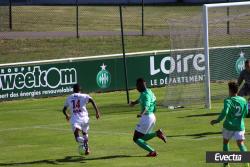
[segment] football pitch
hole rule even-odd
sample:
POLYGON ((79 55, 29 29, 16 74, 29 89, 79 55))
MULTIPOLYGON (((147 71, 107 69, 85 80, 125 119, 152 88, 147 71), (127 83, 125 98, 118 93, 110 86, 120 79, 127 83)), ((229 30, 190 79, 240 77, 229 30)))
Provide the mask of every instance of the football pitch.
MULTIPOLYGON (((127 105, 124 92, 111 92, 113 93, 93 94, 90 95, 96 100, 102 114, 101 120, 95 120, 93 107, 89 106, 90 120, 90 129, 89 133, 91 153, 89 156, 80 156, 77 151, 77 145, 74 140, 70 125, 66 121, 61 110, 65 100, 65 96, 59 97, 36 99, 31 99, 19 101, 2 102, 0 110, 0 166, 48 167, 57 166, 78 167, 76 166, 102 167, 184 167, 223 166, 220 164, 205 164, 205 155, 206 151, 217 151, 222 150, 221 132, 222 124, 214 126, 209 125, 210 120, 216 118, 221 109, 223 100, 213 101, 213 108, 210 112, 202 108, 187 108, 170 110, 159 105, 156 113, 157 121, 155 129, 159 128, 163 128, 169 138, 166 144, 157 138, 148 142, 159 152, 158 157, 154 158, 145 157, 146 152, 133 143, 132 137, 134 128, 138 121, 136 115, 139 111, 139 106, 132 108, 127 105)), ((154 91, 158 99, 159 103, 163 100, 165 92, 165 88, 155 88, 154 91)), ((248 141, 250 126, 246 118, 246 145, 250 148, 248 141)), ((131 93, 131 99, 138 98, 138 94, 134 89, 131 93)), ((238 149, 235 143, 231 142, 230 148, 237 151, 238 149)), ((233 166, 243 166, 241 165, 230 165, 233 166)))

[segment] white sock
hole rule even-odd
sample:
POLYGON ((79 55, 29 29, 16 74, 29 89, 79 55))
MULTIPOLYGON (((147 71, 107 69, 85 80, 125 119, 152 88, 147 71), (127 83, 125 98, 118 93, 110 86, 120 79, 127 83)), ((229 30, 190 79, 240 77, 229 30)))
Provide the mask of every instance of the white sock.
POLYGON ((77 137, 77 142, 82 145, 83 144, 84 144, 85 139, 82 137, 77 137))

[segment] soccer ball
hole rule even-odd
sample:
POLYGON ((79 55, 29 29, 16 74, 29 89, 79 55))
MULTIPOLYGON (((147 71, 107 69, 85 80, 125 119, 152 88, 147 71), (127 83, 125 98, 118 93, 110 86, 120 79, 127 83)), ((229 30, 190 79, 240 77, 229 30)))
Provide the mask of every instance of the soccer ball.
POLYGON ((168 106, 168 109, 172 110, 176 108, 173 106, 168 106))
POLYGON ((80 155, 84 155, 85 153, 85 147, 83 145, 79 145, 78 147, 78 151, 80 155))

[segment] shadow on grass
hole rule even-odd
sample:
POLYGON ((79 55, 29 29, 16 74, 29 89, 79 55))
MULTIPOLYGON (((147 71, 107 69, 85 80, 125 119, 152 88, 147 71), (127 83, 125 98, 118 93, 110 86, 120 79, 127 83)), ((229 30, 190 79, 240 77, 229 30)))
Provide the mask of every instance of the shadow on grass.
POLYGON ((56 165, 60 165, 62 163, 72 163, 76 162, 81 163, 86 163, 87 161, 96 160, 105 160, 109 159, 124 158, 134 157, 138 157, 138 156, 120 155, 114 155, 112 156, 107 156, 92 158, 87 158, 80 156, 67 156, 61 159, 51 159, 34 161, 26 162, 16 162, 4 163, 0 163, 0 166, 18 166, 33 165, 38 164, 40 165, 45 164, 56 165))
POLYGON ((206 113, 204 114, 199 114, 189 115, 181 117, 177 117, 179 118, 183 118, 196 117, 206 117, 219 115, 221 113, 206 113))
POLYGON ((192 139, 197 139, 206 137, 212 135, 222 134, 221 130, 220 132, 207 132, 201 133, 191 134, 177 135, 173 135, 167 136, 168 138, 183 137, 195 137, 192 139))
MULTIPOLYGON (((171 138, 186 137, 193 137, 193 139, 199 139, 207 137, 211 135, 218 135, 218 134, 222 135, 222 132, 221 131, 217 132, 206 132, 202 133, 190 134, 176 135, 170 135, 166 137, 171 138)), ((245 135, 250 135, 250 132, 246 132, 245 135)))

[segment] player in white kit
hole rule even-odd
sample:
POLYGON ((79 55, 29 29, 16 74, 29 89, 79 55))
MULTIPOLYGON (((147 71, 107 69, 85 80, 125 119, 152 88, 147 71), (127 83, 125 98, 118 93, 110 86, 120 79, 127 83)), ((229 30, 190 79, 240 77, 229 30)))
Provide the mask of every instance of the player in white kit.
POLYGON ((88 94, 84 94, 80 92, 80 85, 76 83, 73 87, 73 94, 69 95, 66 100, 63 110, 63 114, 65 115, 67 121, 71 120, 70 121, 74 134, 76 141, 77 142, 78 142, 80 146, 78 147, 84 147, 85 153, 87 156, 90 152, 88 145, 88 137, 89 123, 89 119, 88 112, 86 106, 89 102, 90 103, 92 104, 96 112, 96 119, 99 119, 100 115, 100 113, 95 102, 88 94), (68 107, 69 107, 71 113, 69 114, 66 112, 68 107), (83 135, 81 137, 80 133, 81 134, 83 135))

